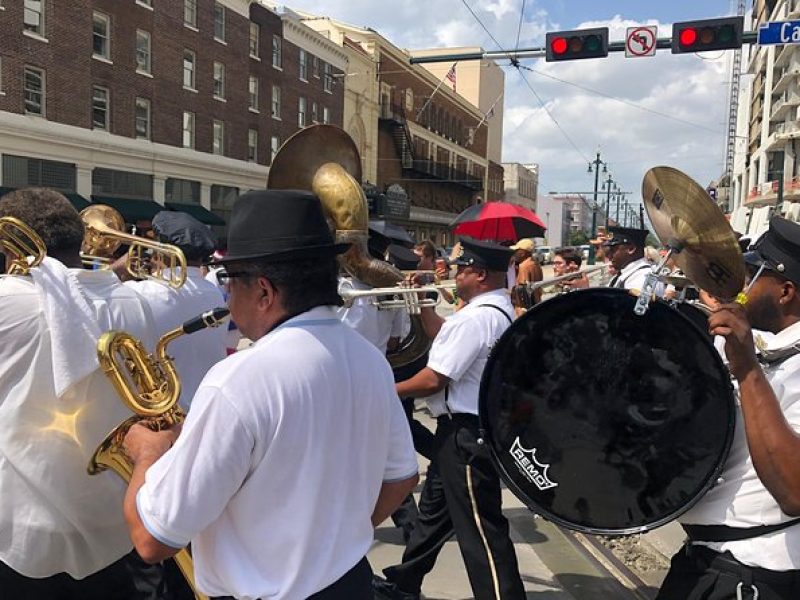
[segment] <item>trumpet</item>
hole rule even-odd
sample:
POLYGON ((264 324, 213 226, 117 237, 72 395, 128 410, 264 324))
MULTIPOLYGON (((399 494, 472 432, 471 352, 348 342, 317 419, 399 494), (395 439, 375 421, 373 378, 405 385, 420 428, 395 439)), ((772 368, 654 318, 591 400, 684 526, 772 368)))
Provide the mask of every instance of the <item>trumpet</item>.
POLYGON ((405 287, 397 286, 393 287, 377 288, 366 290, 342 290, 340 294, 346 306, 351 306, 358 298, 372 298, 372 304, 382 310, 405 309, 412 315, 418 315, 422 308, 434 308, 440 304, 442 299, 441 290, 455 290, 455 281, 416 287, 405 287))
POLYGON ((594 265, 581 270, 554 277, 540 281, 532 282, 525 284, 530 290, 535 290, 548 287, 562 281, 579 278, 590 273, 605 269, 607 265, 594 265))
POLYGON ((6 273, 10 275, 27 275, 31 268, 38 266, 44 260, 46 253, 46 247, 40 236, 29 226, 22 221, 14 217, 7 216, 0 218, 0 248, 9 253, 12 257, 6 269, 6 273))
MULTIPOLYGON (((153 354, 148 354, 140 341, 123 331, 110 331, 103 334, 98 342, 97 352, 101 367, 127 407, 136 414, 125 420, 108 434, 95 451, 87 468, 88 473, 93 476, 110 468, 125 481, 129 482, 133 472, 133 465, 124 450, 123 443, 126 434, 132 425, 143 421, 156 431, 184 421, 185 415, 177 404, 181 389, 180 380, 171 359, 167 354, 167 345, 176 338, 210 327, 218 327, 229 313, 228 308, 217 308, 201 315, 166 333, 159 339, 153 354)), ((190 553, 184 548, 175 555, 175 560, 198 600, 205 600, 206 596, 195 590, 193 562, 190 553)))
POLYGON ((120 213, 110 206, 97 204, 86 207, 80 214, 85 226, 86 231, 81 253, 85 265, 110 264, 114 252, 124 243, 130 245, 126 261, 126 270, 134 277, 141 279, 150 279, 177 289, 185 283, 187 272, 186 258, 178 247, 123 232, 126 223, 120 213), (145 254, 149 250, 159 259, 152 264, 156 266, 150 270, 145 254))

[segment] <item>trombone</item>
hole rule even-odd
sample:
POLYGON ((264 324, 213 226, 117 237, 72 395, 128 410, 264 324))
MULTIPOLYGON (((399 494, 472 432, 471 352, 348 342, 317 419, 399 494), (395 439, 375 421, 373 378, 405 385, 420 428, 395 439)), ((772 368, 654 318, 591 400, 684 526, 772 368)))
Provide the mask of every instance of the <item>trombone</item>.
POLYGON ((13 275, 27 275, 31 269, 39 265, 44 260, 46 253, 46 247, 43 240, 32 228, 22 221, 14 217, 7 216, 0 218, 0 247, 12 256, 6 268, 6 274, 13 275))
POLYGON ((454 290, 456 285, 454 281, 445 282, 418 287, 405 287, 397 286, 393 287, 377 288, 366 290, 344 290, 339 293, 346 306, 351 306, 359 298, 372 298, 371 304, 382 310, 389 310, 406 309, 410 315, 419 314, 422 308, 434 308, 440 304, 442 299, 441 290, 454 290))
POLYGON ((580 270, 540 281, 532 282, 525 284, 530 290, 535 290, 551 286, 561 281, 576 279, 593 272, 606 269, 606 265, 594 265, 580 270))
POLYGON ((181 287, 185 282, 187 274, 187 264, 183 252, 176 246, 159 242, 123 232, 125 223, 121 214, 113 208, 106 205, 97 204, 86 207, 80 214, 85 226, 85 235, 81 253, 82 262, 86 265, 108 265, 112 262, 114 252, 124 243, 129 245, 126 261, 126 269, 134 278, 154 280, 176 289, 181 287), (149 263, 146 252, 152 253, 152 257, 157 259, 149 263))

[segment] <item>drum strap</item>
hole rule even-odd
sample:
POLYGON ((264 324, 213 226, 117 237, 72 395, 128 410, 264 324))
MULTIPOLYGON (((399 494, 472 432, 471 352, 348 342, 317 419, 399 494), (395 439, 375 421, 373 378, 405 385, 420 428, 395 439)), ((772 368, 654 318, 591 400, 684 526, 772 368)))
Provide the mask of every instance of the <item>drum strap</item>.
POLYGON ((765 525, 746 528, 732 527, 724 525, 701 525, 681 524, 691 542, 723 542, 744 540, 764 536, 782 530, 800 523, 800 517, 774 525, 765 525))
MULTIPOLYGON (((510 324, 513 322, 512 318, 507 314, 505 310, 498 306, 490 304, 483 304, 479 307, 487 307, 492 308, 498 311, 507 319, 510 324)), ((445 406, 448 415, 452 418, 452 413, 450 409, 448 401, 449 397, 449 383, 444 390, 444 398, 445 406)))

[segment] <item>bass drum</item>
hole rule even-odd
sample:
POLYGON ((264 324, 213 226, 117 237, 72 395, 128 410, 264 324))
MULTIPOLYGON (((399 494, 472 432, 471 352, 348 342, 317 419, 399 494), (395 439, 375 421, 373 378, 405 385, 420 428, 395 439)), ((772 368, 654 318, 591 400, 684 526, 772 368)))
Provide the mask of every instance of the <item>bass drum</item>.
POLYGON ((482 433, 505 483, 531 510, 560 525, 586 533, 612 535, 636 533, 665 524, 690 508, 717 479, 729 451, 734 429, 735 407, 732 385, 727 370, 706 336, 689 319, 663 302, 656 300, 642 318, 633 313, 636 298, 621 289, 590 289, 562 295, 538 305, 512 324, 494 347, 485 369, 480 389, 480 416, 482 433))

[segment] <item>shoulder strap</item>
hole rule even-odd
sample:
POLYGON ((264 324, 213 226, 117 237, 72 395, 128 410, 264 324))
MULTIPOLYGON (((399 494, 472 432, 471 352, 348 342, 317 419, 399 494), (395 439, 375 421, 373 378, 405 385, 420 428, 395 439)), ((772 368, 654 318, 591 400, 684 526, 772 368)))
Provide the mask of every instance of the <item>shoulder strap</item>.
POLYGON ((777 524, 771 525, 767 525, 745 528, 733 527, 722 525, 698 525, 682 524, 683 528, 692 542, 723 542, 750 539, 767 535, 790 527, 800 523, 800 518, 797 518, 777 524))
POLYGON ((513 322, 512 318, 500 307, 495 305, 489 304, 482 304, 481 307, 490 307, 498 311, 511 323, 513 322))

